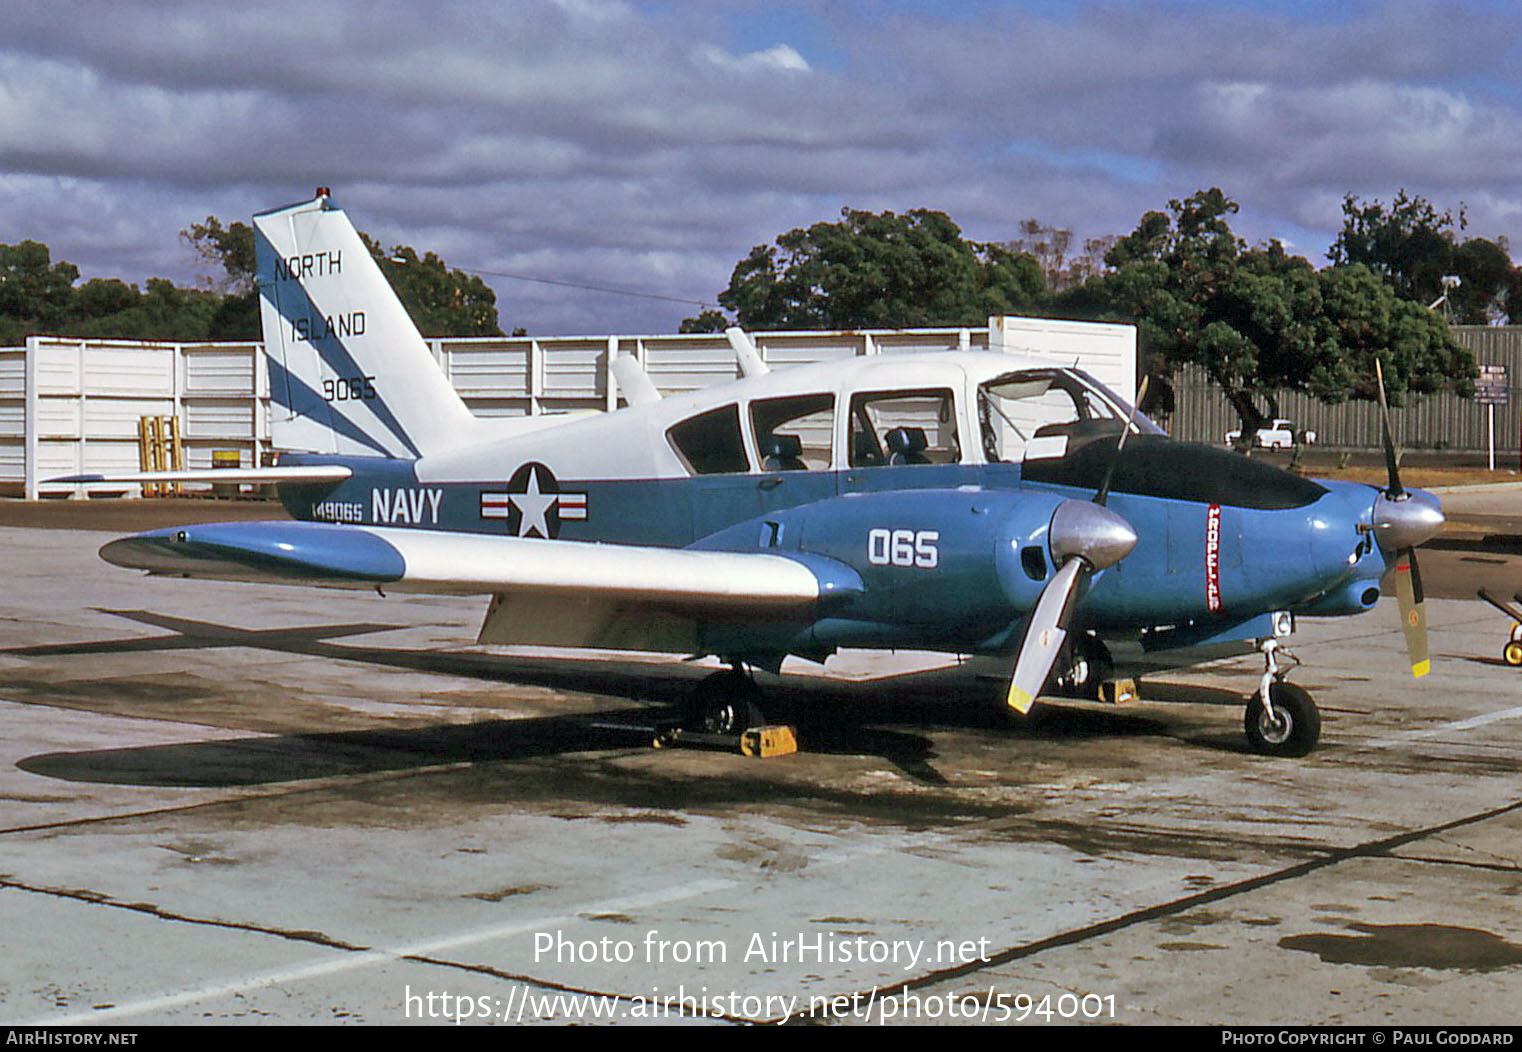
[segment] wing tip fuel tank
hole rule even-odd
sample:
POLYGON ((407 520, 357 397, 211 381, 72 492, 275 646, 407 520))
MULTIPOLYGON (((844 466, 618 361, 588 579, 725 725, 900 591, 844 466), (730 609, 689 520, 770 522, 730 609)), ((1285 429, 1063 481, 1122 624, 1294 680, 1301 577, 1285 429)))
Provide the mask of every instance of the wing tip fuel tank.
POLYGON ((352 584, 363 586, 393 583, 405 574, 406 564, 394 547, 372 534, 357 530, 341 533, 320 524, 284 522, 210 524, 157 530, 110 542, 100 549, 101 558, 113 564, 158 574, 313 584, 352 584))

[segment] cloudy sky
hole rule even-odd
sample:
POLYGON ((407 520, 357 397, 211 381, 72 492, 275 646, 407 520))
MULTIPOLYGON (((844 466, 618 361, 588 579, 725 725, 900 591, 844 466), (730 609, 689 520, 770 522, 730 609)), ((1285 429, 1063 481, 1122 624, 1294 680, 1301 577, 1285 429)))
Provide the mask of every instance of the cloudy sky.
POLYGON ((1242 203, 1236 229, 1251 241, 1276 236, 1319 265, 1338 228, 1345 193, 1388 200, 1402 187, 1469 216, 1469 234, 1522 241, 1522 11, 1507 3, 1318 2, 1154 3, 963 0, 545 0, 150 3, 127 0, 6 0, 0 8, 0 242, 39 239, 90 277, 197 279, 198 263, 176 233, 210 214, 231 222, 329 186, 357 224, 385 241, 434 250, 464 269, 653 293, 670 299, 624 296, 491 275, 503 324, 539 334, 665 332, 715 298, 748 248, 793 227, 838 217, 841 208, 946 210, 974 240, 1010 240, 1031 216, 1087 236, 1129 232, 1143 211, 1213 185, 1242 203))

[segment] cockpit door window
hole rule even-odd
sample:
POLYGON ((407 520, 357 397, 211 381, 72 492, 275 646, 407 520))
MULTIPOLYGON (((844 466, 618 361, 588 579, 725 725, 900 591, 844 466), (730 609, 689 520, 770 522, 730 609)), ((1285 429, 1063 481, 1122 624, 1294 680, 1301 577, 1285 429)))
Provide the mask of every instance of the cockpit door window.
MULTIPOLYGON (((1009 373, 978 386, 977 412, 984 457, 991 463, 1063 457, 1072 449, 1100 437, 1117 438, 1125 427, 1130 408, 1092 379, 1067 369, 1032 369, 1009 373)), ((1145 417, 1135 417, 1135 430, 1141 433, 1163 433, 1145 417)))
POLYGON ((834 394, 820 393, 754 401, 750 406, 752 428, 763 471, 828 470, 832 464, 832 446, 834 430, 834 394))
POLYGON ((854 468, 959 463, 961 459, 953 393, 949 390, 928 390, 863 393, 853 396, 850 407, 848 445, 850 467, 854 468))

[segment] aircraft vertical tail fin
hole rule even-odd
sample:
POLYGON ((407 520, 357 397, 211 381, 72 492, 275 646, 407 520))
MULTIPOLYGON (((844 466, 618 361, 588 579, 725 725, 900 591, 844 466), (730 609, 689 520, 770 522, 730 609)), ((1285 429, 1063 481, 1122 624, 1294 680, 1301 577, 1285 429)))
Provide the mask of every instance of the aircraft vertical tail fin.
POLYGON ((416 458, 468 442, 477 422, 456 393, 346 214, 321 189, 313 200, 254 216, 262 324, 271 390, 271 437, 276 448, 340 454, 416 458))

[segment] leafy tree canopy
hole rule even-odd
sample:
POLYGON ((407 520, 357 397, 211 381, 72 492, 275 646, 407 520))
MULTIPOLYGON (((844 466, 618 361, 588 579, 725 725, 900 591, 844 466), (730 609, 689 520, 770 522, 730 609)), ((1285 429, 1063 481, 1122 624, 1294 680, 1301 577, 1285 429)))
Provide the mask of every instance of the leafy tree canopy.
POLYGON ((216 283, 220 291, 242 294, 257 291, 257 267, 254 232, 252 226, 237 221, 225 228, 215 216, 208 216, 204 223, 195 223, 180 232, 180 239, 192 248, 204 263, 222 268, 225 278, 216 283))
POLYGON ((73 286, 78 277, 77 267, 65 262, 53 263, 48 246, 28 239, 15 245, 0 245, 0 343, 13 344, 24 338, 28 331, 40 331, 59 325, 69 314, 74 293, 73 286))
POLYGON ((457 269, 451 270, 438 255, 430 251, 420 256, 412 246, 398 245, 387 252, 373 239, 361 232, 362 239, 421 333, 428 337, 451 336, 486 336, 503 335, 499 326, 494 292, 481 278, 457 269))
POLYGON ((730 321, 721 311, 709 308, 702 311, 697 315, 683 319, 679 327, 679 333, 710 333, 721 332, 730 326, 730 321))
POLYGON ((1450 385, 1466 391, 1475 371, 1473 357, 1453 341, 1441 316, 1400 296, 1361 262, 1317 271, 1303 258, 1289 255, 1277 241, 1250 250, 1228 225, 1238 205, 1215 188, 1169 203, 1168 213, 1148 212, 1132 233, 1119 240, 1106 257, 1112 271, 1092 281, 1086 295, 1110 317, 1129 317, 1137 322, 1149 372, 1166 376, 1185 363, 1200 365, 1229 398, 1249 437, 1266 418, 1278 415, 1277 390, 1305 391, 1326 402, 1374 397, 1374 359, 1383 359, 1389 396, 1397 405, 1406 391, 1429 391, 1450 385))
MULTIPOLYGON (((1037 308, 1045 291, 1040 269, 1032 257, 998 245, 966 241, 952 219, 938 211, 916 210, 901 215, 844 209, 840 222, 818 223, 781 234, 773 245, 758 245, 735 267, 728 287, 717 297, 743 327, 761 329, 880 328, 984 324, 990 314, 1017 313, 1037 308)), ((715 325, 714 311, 688 322, 715 325)))
MULTIPOLYGON (((1144 214, 1129 235, 1087 241, 1075 255, 1071 232, 1030 219, 1020 224, 1021 237, 998 245, 969 242, 944 213, 918 210, 901 215, 843 209, 841 220, 789 231, 740 260, 719 300, 742 327, 760 329, 873 328, 980 324, 990 314, 1021 313, 1135 323, 1146 369, 1152 377, 1146 411, 1172 411, 1171 375, 1183 364, 1197 364, 1223 390, 1250 436, 1265 419, 1279 414, 1278 391, 1303 391, 1328 402, 1375 397, 1374 362, 1382 361, 1390 400, 1447 387, 1467 394, 1475 371, 1473 357, 1453 341, 1443 317, 1419 300, 1456 270, 1467 277, 1448 298, 1463 320, 1490 313, 1518 287, 1513 301, 1522 304, 1522 285, 1501 241, 1452 241, 1453 218, 1420 199, 1399 195, 1391 209, 1346 198, 1347 225, 1330 254, 1336 265, 1320 270, 1274 241, 1250 249, 1230 228, 1239 206, 1216 187, 1144 214)), ((683 322, 682 331, 719 331, 729 323, 724 312, 708 310, 683 322)))
POLYGON ((1443 300, 1456 321, 1466 324, 1486 324, 1514 313, 1522 321, 1522 275, 1512 266, 1505 239, 1457 238, 1467 225, 1465 212, 1440 211, 1425 198, 1399 191, 1389 206, 1378 200, 1366 203, 1349 193, 1343 203, 1344 226, 1327 255, 1335 265, 1362 264, 1386 280, 1401 298, 1429 306, 1443 300))

